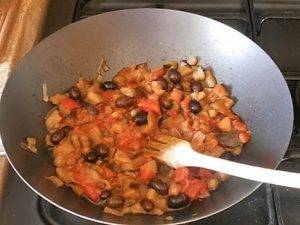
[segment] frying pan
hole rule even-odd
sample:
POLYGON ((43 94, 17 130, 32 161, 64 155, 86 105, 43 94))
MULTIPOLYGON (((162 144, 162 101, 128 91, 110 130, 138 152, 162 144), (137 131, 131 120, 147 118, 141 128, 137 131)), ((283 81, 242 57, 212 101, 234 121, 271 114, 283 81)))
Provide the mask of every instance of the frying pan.
POLYGON ((55 173, 50 153, 46 148, 43 140, 45 133, 44 116, 51 106, 42 102, 42 82, 48 84, 49 94, 66 90, 81 76, 87 78, 94 78, 101 57, 108 58, 110 69, 106 76, 108 80, 123 66, 134 63, 148 62, 152 66, 159 65, 162 61, 185 58, 189 56, 200 56, 203 63, 212 66, 219 82, 230 85, 232 94, 238 99, 235 110, 247 123, 253 135, 250 143, 246 146, 242 155, 238 158, 239 162, 270 168, 276 168, 287 148, 292 131, 293 117, 292 102, 285 80, 277 67, 267 54, 253 42, 238 32, 216 21, 200 16, 184 12, 161 9, 133 9, 106 13, 88 18, 65 27, 47 38, 39 44, 17 65, 4 90, 1 101, 0 116, 1 135, 6 154, 12 166, 25 183, 35 192, 53 204, 66 211, 87 219, 108 224, 157 224, 186 223, 212 215, 229 207, 246 197, 258 187, 259 183, 232 177, 207 199, 202 202, 195 202, 190 207, 177 211, 170 212, 162 216, 130 215, 119 217, 102 213, 98 207, 77 196, 68 188, 57 188, 44 178, 55 173), (35 136, 38 140, 38 154, 34 155, 20 149, 19 144, 27 136, 35 136), (165 216, 173 216, 173 221, 166 220, 165 216))

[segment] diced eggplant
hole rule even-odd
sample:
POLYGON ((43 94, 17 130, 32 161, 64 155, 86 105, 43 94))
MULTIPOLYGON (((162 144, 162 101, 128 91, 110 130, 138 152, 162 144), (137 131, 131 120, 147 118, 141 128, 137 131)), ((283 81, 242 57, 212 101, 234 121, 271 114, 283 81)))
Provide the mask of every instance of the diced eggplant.
POLYGON ((228 132, 225 132, 217 133, 216 136, 220 144, 224 147, 230 147, 228 148, 239 146, 240 144, 239 135, 237 131, 232 131, 228 132))

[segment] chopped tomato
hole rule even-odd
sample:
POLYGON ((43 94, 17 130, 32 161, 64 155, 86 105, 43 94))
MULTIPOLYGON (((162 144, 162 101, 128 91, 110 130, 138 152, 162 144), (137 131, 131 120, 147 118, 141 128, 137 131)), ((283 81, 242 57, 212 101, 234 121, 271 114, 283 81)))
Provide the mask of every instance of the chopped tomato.
POLYGON ((211 121, 209 116, 203 114, 201 115, 200 115, 194 119, 194 122, 192 126, 194 128, 192 129, 199 130, 204 134, 206 134, 210 133, 211 127, 210 128, 211 121))
POLYGON ((121 133, 117 135, 117 141, 119 146, 122 147, 128 147, 128 146, 130 143, 132 139, 132 136, 131 138, 130 134, 125 133, 121 133))
POLYGON ((115 92, 112 90, 107 90, 105 91, 104 91, 101 93, 102 97, 106 98, 108 101, 112 102, 114 100, 114 96, 115 92))
POLYGON ((191 181, 190 179, 189 186, 183 191, 190 199, 194 199, 198 196, 197 195, 202 193, 207 190, 207 184, 203 181, 199 179, 192 179, 191 181))
POLYGON ((145 111, 149 112, 153 112, 159 114, 161 113, 160 108, 159 102, 155 100, 151 99, 147 99, 145 100, 141 100, 138 104, 138 106, 144 110, 145 111))
POLYGON ((186 96, 182 102, 181 100, 181 107, 183 111, 184 117, 187 118, 188 118, 190 110, 189 111, 189 107, 190 97, 186 96))
POLYGON ((178 168, 174 171, 173 176, 175 182, 180 182, 180 181, 188 179, 189 175, 189 169, 185 167, 181 167, 179 168, 178 168))
POLYGON ((210 102, 214 102, 218 99, 218 95, 213 91, 211 91, 206 94, 206 99, 210 102))
POLYGON ((207 151, 211 151, 209 152, 213 151, 214 148, 218 145, 218 141, 216 137, 215 138, 214 134, 210 133, 211 134, 206 135, 204 141, 204 149, 207 151))
POLYGON ((247 143, 248 142, 250 138, 250 134, 247 132, 242 132, 239 134, 239 138, 242 143, 247 143))
POLYGON ((166 72, 164 68, 165 67, 159 67, 161 68, 156 68, 152 70, 150 74, 151 80, 155 80, 164 75, 166 72))
POLYGON ((223 99, 220 99, 210 104, 212 108, 224 115, 231 117, 231 118, 235 116, 234 115, 232 111, 230 110, 232 109, 227 108, 225 105, 225 103, 223 99))
POLYGON ((78 135, 82 134, 81 133, 80 126, 75 126, 73 129, 74 132, 78 135))
POLYGON ((229 117, 226 117, 224 118, 220 121, 217 123, 218 128, 222 131, 227 132, 231 130, 231 122, 229 117))
POLYGON ((174 116, 178 115, 179 111, 176 109, 171 109, 166 113, 171 117, 176 117, 174 116))
POLYGON ((133 137, 130 133, 124 132, 117 135, 117 143, 120 148, 126 150, 126 149, 141 150, 139 149, 143 148, 144 142, 143 138, 133 137))
POLYGON ((106 179, 110 179, 116 176, 116 175, 112 170, 107 167, 103 165, 102 167, 101 165, 102 174, 106 179))
POLYGON ((230 108, 234 105, 234 101, 230 98, 228 97, 224 97, 223 101, 225 106, 228 108, 230 108))
POLYGON ((199 177, 204 180, 206 180, 210 178, 211 178, 212 174, 209 170, 202 168, 200 168, 199 171, 199 177))
POLYGON ((229 95, 226 89, 223 85, 219 84, 216 84, 213 89, 212 89, 214 93, 215 93, 221 98, 225 97, 229 95))
POLYGON ((238 120, 233 120, 232 123, 234 129, 238 131, 246 131, 247 130, 246 125, 242 122, 238 120))
POLYGON ((112 116, 109 116, 107 119, 107 124, 110 125, 116 120, 116 118, 112 116))
POLYGON ((68 109, 72 110, 80 107, 80 104, 72 99, 67 97, 65 98, 63 98, 60 102, 61 106, 67 109, 68 109))
POLYGON ((113 137, 107 136, 108 137, 103 137, 103 143, 111 145, 114 145, 114 141, 113 137))
POLYGON ((80 185, 84 183, 85 183, 85 178, 86 178, 84 174, 80 172, 82 170, 82 166, 80 165, 76 165, 72 168, 74 171, 74 177, 75 183, 79 184, 80 185))
POLYGON ((140 167, 141 178, 143 182, 147 183, 151 178, 155 177, 155 176, 157 172, 157 165, 155 161, 156 160, 151 160, 140 167))
POLYGON ((76 134, 81 135, 85 135, 90 133, 90 130, 94 128, 94 126, 91 122, 90 124, 86 124, 74 127, 74 132, 75 130, 76 134))
POLYGON ((99 119, 96 119, 95 123, 97 127, 102 128, 106 127, 104 126, 104 122, 103 119, 97 118, 99 119))
POLYGON ((100 196, 101 192, 100 188, 93 184, 84 184, 80 185, 80 186, 86 196, 94 202, 98 202, 100 200, 100 196))
POLYGON ((181 103, 182 97, 182 91, 176 88, 170 93, 170 95, 174 102, 178 103, 179 104, 181 103))
POLYGON ((190 182, 190 179, 186 179, 182 180, 179 182, 176 183, 179 184, 180 190, 182 191, 186 190, 189 186, 190 182))

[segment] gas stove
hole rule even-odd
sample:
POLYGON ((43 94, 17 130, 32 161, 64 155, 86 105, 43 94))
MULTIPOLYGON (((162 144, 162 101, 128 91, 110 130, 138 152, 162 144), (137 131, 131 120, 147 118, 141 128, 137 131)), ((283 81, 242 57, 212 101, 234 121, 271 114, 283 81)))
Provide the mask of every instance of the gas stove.
MULTIPOLYGON (((105 0, 62 1, 56 0, 49 5, 45 22, 41 30, 41 39, 47 36, 66 24, 97 14, 120 9, 144 7, 176 9, 196 13, 215 19, 232 27, 252 39, 267 52, 280 68, 288 84, 293 99, 295 116, 295 123, 294 130, 290 144, 286 154, 278 169, 296 172, 300 172, 300 71, 300 66, 298 62, 300 55, 300 1, 278 0, 274 1, 264 0, 182 0, 105 0)), ((191 223, 195 225, 210 225, 214 224, 233 225, 239 224, 248 225, 291 225, 300 224, 300 190, 263 184, 257 190, 240 202, 228 209, 211 217, 191 223)), ((24 184, 8 164, 2 176, 2 198, 0 202, 0 225, 19 225, 23 224, 46 225, 91 225, 95 223, 79 218, 61 210, 39 197, 28 187, 24 184)))

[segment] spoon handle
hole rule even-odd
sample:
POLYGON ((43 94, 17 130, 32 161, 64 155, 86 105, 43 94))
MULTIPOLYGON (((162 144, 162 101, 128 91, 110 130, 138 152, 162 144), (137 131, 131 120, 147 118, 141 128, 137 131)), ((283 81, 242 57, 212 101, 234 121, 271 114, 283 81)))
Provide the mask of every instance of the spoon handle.
POLYGON ((234 176, 260 182, 267 183, 295 188, 300 188, 300 173, 296 173, 283 171, 264 168, 240 163, 226 160, 205 155, 192 150, 190 151, 185 151, 185 157, 183 157, 177 162, 183 166, 189 166, 200 167, 220 172, 234 176))

